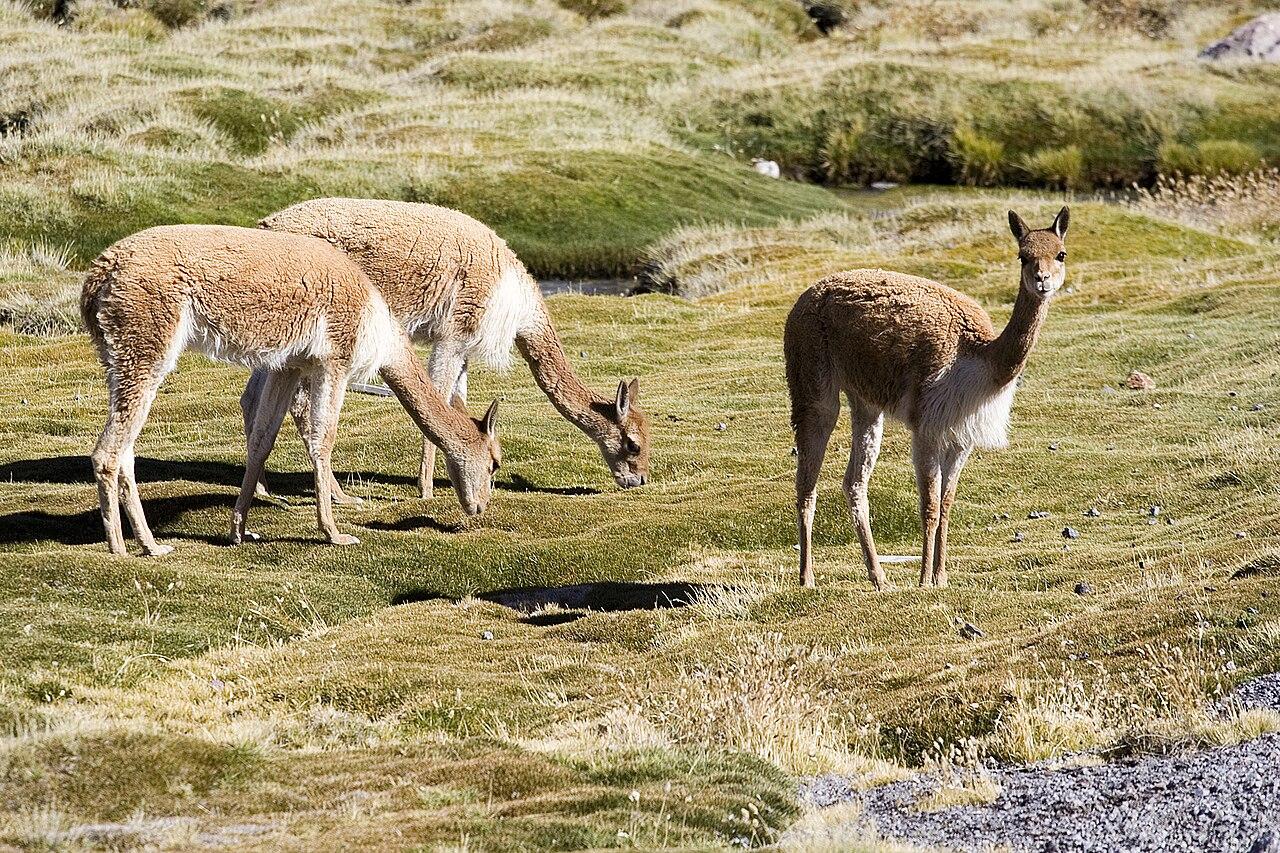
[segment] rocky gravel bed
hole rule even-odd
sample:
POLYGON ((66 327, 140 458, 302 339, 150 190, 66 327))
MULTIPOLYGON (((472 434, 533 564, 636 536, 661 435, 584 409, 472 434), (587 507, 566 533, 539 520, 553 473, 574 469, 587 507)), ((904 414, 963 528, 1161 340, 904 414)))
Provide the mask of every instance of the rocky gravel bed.
MULTIPOLYGON (((831 775, 813 778, 802 784, 802 798, 819 807, 860 800, 862 814, 849 826, 828 828, 829 840, 864 838, 868 833, 920 846, 967 851, 1013 850, 1022 851, 1212 851, 1227 853, 1280 853, 1280 734, 1269 734, 1241 744, 1174 756, 1155 756, 1109 764, 1054 769, 1044 766, 989 771, 988 777, 1002 790, 991 804, 955 806, 931 812, 922 811, 917 803, 940 789, 940 780, 926 775, 863 792, 855 791, 847 778, 831 775)), ((1280 709, 1280 678, 1280 673, 1249 682, 1232 697, 1244 707, 1280 709)))

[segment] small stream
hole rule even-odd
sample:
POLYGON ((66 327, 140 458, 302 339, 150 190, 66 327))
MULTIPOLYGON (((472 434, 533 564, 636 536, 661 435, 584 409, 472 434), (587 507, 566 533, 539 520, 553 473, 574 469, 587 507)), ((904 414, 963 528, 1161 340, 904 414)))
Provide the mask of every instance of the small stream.
POLYGON ((588 295, 604 295, 627 296, 632 294, 639 283, 633 278, 613 278, 572 280, 552 278, 538 280, 543 296, 564 293, 588 295))

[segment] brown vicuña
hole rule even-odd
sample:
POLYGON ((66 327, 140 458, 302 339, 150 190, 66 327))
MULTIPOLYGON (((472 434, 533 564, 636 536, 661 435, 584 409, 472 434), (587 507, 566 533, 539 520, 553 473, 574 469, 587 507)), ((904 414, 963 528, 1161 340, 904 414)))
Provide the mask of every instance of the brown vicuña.
POLYGON ((819 475, 830 436, 838 417, 842 392, 848 400, 852 425, 852 446, 843 486, 871 582, 879 590, 886 582, 872 537, 867 488, 880 449, 885 412, 903 422, 912 433, 912 459, 916 474, 923 538, 920 585, 945 586, 948 519, 960 473, 972 450, 1004 447, 1015 386, 1043 323, 1051 297, 1064 283, 1069 210, 1064 206, 1048 229, 1032 230, 1011 210, 1008 221, 1019 246, 1020 287, 1008 325, 997 336, 987 314, 970 298, 938 282, 883 270, 855 270, 832 275, 803 292, 787 318, 783 340, 797 456, 796 495, 802 585, 813 586, 812 533, 819 475))
POLYGON ((303 436, 314 467, 319 527, 332 544, 355 544, 357 538, 339 532, 332 517, 330 459, 347 381, 379 372, 426 436, 443 448, 463 509, 471 516, 486 509, 500 455, 495 427, 496 401, 479 422, 446 403, 426 376, 406 336, 362 271, 340 250, 316 238, 226 226, 184 225, 152 228, 127 237, 102 252, 85 279, 81 300, 81 314, 107 372, 110 413, 92 458, 107 540, 113 554, 126 554, 119 508, 121 495, 133 530, 147 555, 170 553, 172 547, 157 543, 145 519, 134 474, 134 447, 160 385, 185 349, 197 349, 210 357, 264 370, 261 399, 249 435, 245 476, 232 518, 231 541, 258 538, 245 529, 247 510, 287 408, 300 384, 307 387, 311 404, 303 436))
MULTIPOLYGON (((323 238, 347 252, 380 291, 397 320, 414 339, 434 345, 427 370, 444 397, 466 399, 468 362, 476 359, 499 368, 508 366, 513 342, 528 363, 536 381, 560 414, 595 441, 616 483, 625 488, 645 484, 649 468, 649 421, 637 405, 639 382, 635 379, 620 382, 612 399, 592 393, 578 377, 567 359, 537 283, 497 233, 463 212, 426 204, 368 199, 324 198, 303 202, 264 218, 259 227, 323 238)), ((418 484, 423 498, 433 495, 434 446, 424 439, 418 484)), ((263 374, 252 377, 242 400, 247 425, 257 405, 263 374)), ((301 390, 291 410, 300 427, 305 421, 307 402, 301 390)), ((340 502, 352 501, 334 484, 334 496, 340 502)))

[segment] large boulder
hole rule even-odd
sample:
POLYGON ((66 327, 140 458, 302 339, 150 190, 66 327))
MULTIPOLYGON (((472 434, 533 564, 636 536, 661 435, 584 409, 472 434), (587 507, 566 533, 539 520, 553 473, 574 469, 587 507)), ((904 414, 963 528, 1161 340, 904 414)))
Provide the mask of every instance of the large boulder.
POLYGON ((1217 61, 1238 60, 1257 60, 1273 62, 1280 62, 1280 13, 1269 13, 1260 16, 1241 26, 1224 39, 1204 49, 1200 54, 1201 58, 1217 61))

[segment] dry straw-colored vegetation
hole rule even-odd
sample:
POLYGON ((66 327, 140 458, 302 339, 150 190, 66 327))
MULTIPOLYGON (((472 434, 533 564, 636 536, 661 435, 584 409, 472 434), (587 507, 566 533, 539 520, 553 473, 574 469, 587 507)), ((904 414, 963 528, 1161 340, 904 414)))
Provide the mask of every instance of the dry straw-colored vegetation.
MULTIPOLYGON (((189 15, 82 0, 60 27, 35 5, 0 4, 0 433, 0 843, 27 848, 474 849, 699 848, 770 843, 800 819, 796 775, 835 770, 868 785, 927 768, 948 779, 929 808, 998 797, 978 769, 984 761, 1096 758, 1227 743, 1277 727, 1274 715, 1214 704, 1238 680, 1280 667, 1277 450, 1275 174, 1254 168, 1277 138, 1261 105, 1271 71, 1199 65, 1191 47, 1235 24, 1251 6, 1044 1, 841 4, 846 26, 824 38, 790 0, 375 2, 191 5, 189 15), (260 506, 264 544, 232 549, 221 544, 243 457, 238 396, 244 371, 186 356, 159 396, 137 460, 149 518, 178 552, 159 562, 108 558, 86 459, 106 412, 101 371, 70 317, 84 262, 117 236, 160 221, 241 222, 322 192, 374 195, 457 205, 492 223, 541 274, 639 272, 659 292, 630 299, 554 296, 551 306, 570 352, 595 388, 635 374, 656 427, 653 484, 618 493, 589 447, 522 374, 473 376, 476 398, 504 393, 504 465, 491 514, 467 524, 447 494, 425 503, 411 497, 415 429, 397 408, 367 397, 348 402, 335 459, 346 486, 366 504, 340 511, 364 542, 358 549, 325 549, 312 539, 308 462, 289 434, 272 460, 282 500, 260 506), (871 594, 844 514, 837 438, 820 495, 817 591, 795 586, 792 471, 778 332, 796 293, 831 270, 876 265, 939 278, 974 295, 1001 320, 1016 286, 1005 209, 1047 222, 1062 201, 1050 188, 1074 190, 1070 286, 1054 307, 1016 403, 1011 448, 971 462, 953 519, 953 588, 916 591, 913 565, 891 567, 895 591, 871 594), (482 597, 495 589, 602 582, 622 584, 616 609, 511 611, 482 597), (907 176, 963 184, 1032 184, 1031 190, 911 189, 871 197, 755 175, 749 156, 777 158, 786 173, 832 182, 907 176), (628 584, 677 582, 690 607, 628 610, 628 584), (1135 367, 1157 378, 1150 393, 1120 387, 1135 367), (1089 200, 1089 188, 1124 186, 1123 204, 1089 200)), ((904 433, 890 431, 870 501, 885 552, 916 550, 916 507, 904 433)), ((841 835, 842 811, 806 816, 784 842, 795 849, 902 849, 875 837, 841 835)))

